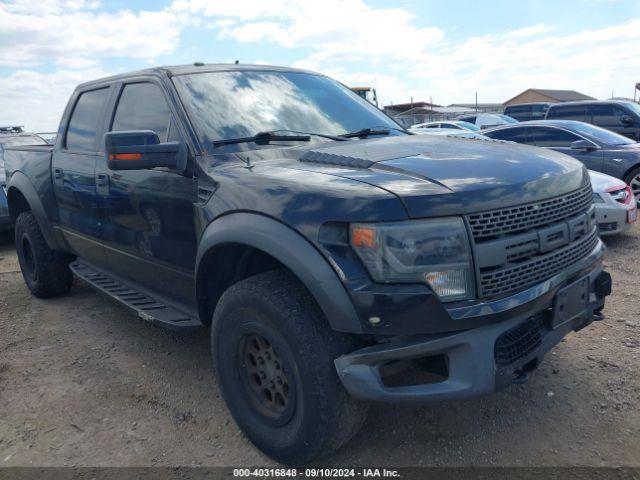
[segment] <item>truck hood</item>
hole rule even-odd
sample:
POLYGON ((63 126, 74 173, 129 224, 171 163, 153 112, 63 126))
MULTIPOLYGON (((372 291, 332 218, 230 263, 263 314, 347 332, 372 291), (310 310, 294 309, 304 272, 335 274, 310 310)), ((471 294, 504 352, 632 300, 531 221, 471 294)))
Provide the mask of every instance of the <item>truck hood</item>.
POLYGON ((355 141, 326 143, 313 147, 288 149, 287 156, 296 161, 294 166, 288 160, 286 167, 335 175, 374 185, 398 196, 403 202, 410 217, 463 214, 526 203, 557 196, 577 189, 589 182, 588 173, 581 163, 568 156, 549 150, 498 141, 422 135, 395 136, 355 141))

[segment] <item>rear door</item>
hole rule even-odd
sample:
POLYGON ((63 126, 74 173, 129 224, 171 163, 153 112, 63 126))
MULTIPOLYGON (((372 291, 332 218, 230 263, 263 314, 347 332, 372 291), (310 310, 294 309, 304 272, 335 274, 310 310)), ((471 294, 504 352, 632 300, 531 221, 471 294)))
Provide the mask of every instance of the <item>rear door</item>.
POLYGON ((601 149, 589 150, 580 150, 571 148, 571 143, 580 140, 587 140, 577 135, 564 129, 553 127, 541 127, 533 126, 531 129, 531 144, 544 148, 549 148, 573 157, 582 162, 587 168, 598 171, 602 171, 604 162, 604 157, 601 149))
MULTIPOLYGON (((98 161, 97 174, 100 183, 107 185, 99 187, 99 193, 108 199, 108 243, 107 268, 122 277, 145 286, 181 302, 193 302, 193 278, 196 250, 194 204, 197 200, 195 179, 192 174, 176 172, 165 168, 124 171, 112 171, 107 168, 105 154, 98 161)), ((161 85, 154 78, 120 85, 109 131, 152 130, 158 135, 160 142, 185 140, 175 121, 176 117, 161 85)))
POLYGON ((79 92, 71 102, 72 110, 61 142, 57 142, 53 157, 53 180, 60 225, 64 236, 70 245, 79 256, 93 263, 101 262, 103 252, 98 243, 104 239, 103 221, 105 212, 103 203, 96 193, 95 170, 99 138, 101 134, 106 114, 106 108, 111 92, 110 85, 90 90, 79 92))

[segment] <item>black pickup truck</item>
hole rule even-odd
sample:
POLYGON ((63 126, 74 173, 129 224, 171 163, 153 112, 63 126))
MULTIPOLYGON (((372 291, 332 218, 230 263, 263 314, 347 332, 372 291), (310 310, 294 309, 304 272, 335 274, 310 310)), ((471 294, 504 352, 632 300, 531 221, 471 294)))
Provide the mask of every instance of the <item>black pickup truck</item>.
POLYGON ((604 248, 597 234, 589 175, 581 163, 556 152, 504 142, 412 135, 346 87, 320 74, 278 67, 198 64, 145 70, 86 83, 75 89, 62 118, 55 146, 9 147, 5 153, 8 203, 23 277, 33 294, 42 298, 67 293, 75 275, 129 308, 144 320, 178 330, 210 328, 214 363, 221 392, 239 426, 258 448, 283 463, 300 464, 335 450, 355 434, 364 421, 369 401, 423 403, 481 395, 527 378, 548 351, 566 335, 602 318, 604 299, 611 291, 611 278, 601 267, 604 248))

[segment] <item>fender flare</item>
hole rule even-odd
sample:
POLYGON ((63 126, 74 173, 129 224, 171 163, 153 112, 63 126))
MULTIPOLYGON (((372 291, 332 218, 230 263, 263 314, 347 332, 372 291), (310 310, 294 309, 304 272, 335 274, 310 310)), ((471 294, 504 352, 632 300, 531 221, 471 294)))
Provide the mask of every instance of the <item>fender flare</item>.
POLYGON ((334 330, 352 333, 364 333, 358 315, 348 294, 334 269, 315 247, 301 235, 291 228, 269 217, 263 215, 243 212, 225 215, 211 222, 202 234, 196 259, 196 298, 202 298, 200 289, 207 287, 202 286, 200 269, 206 254, 216 247, 228 243, 243 244, 260 250, 273 257, 288 268, 306 287, 315 299, 334 330))
POLYGON ((37 222, 47 244, 52 249, 57 250, 61 249, 58 243, 58 236, 54 234, 54 229, 45 211, 43 203, 34 186, 27 176, 19 170, 12 174, 7 186, 7 199, 12 219, 14 222, 12 207, 11 203, 12 191, 15 190, 22 194, 29 206, 37 222))

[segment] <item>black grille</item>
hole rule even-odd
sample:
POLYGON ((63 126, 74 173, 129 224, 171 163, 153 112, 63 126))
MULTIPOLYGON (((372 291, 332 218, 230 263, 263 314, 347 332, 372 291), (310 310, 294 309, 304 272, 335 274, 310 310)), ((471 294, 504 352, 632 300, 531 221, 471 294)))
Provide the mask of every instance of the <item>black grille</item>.
POLYGON ((598 240, 597 232, 594 228, 591 234, 563 248, 555 250, 549 254, 537 256, 530 260, 503 268, 480 273, 480 293, 482 297, 502 295, 526 288, 555 275, 567 267, 589 254, 596 247, 598 240))
POLYGON ((561 221, 586 210, 591 204, 593 200, 591 184, 588 184, 580 189, 565 195, 542 201, 496 210, 467 215, 468 220, 473 236, 476 241, 510 233, 514 233, 561 221))
POLYGON ((541 322, 540 317, 533 317, 499 336, 495 343, 494 352, 494 357, 497 364, 501 366, 509 365, 525 357, 541 345, 542 341, 541 322))

